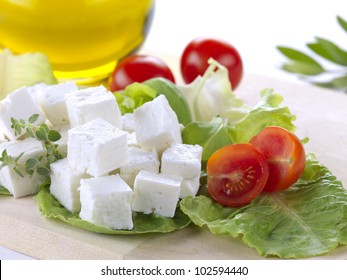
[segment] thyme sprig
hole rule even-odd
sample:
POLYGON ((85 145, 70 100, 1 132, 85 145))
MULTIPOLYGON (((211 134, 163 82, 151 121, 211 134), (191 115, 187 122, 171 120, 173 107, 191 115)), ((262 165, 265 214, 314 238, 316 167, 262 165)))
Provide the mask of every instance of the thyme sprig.
POLYGON ((46 154, 36 157, 27 159, 24 165, 19 162, 24 153, 22 153, 16 157, 9 156, 6 148, 2 153, 0 160, 1 163, 0 168, 7 166, 13 166, 13 169, 19 176, 24 177, 25 174, 31 175, 35 172, 43 176, 49 176, 50 172, 50 164, 60 159, 64 158, 64 155, 60 152, 58 144, 53 143, 61 139, 61 134, 56 130, 51 129, 45 124, 36 125, 35 123, 38 119, 39 115, 34 113, 28 120, 27 122, 22 119, 18 120, 11 118, 11 128, 13 129, 16 136, 22 135, 23 130, 27 136, 35 139, 41 143, 46 154))

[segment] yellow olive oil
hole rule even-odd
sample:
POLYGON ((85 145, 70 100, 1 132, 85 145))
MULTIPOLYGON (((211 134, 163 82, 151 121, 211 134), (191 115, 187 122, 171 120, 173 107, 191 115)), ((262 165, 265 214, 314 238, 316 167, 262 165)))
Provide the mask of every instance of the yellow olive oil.
POLYGON ((0 0, 0 47, 10 49, 13 53, 42 52, 48 56, 58 78, 67 79, 79 79, 92 81, 96 79, 107 77, 119 59, 136 50, 144 41, 149 29, 153 14, 154 0, 0 0))

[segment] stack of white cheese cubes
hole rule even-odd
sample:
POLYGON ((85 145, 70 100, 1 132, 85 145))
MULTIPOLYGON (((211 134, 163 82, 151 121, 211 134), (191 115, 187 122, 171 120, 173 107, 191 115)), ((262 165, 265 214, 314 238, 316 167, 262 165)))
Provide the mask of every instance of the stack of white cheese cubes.
MULTIPOLYGON (((0 152, 5 149, 14 156, 24 151, 27 159, 43 152, 42 146, 33 139, 18 140, 10 127, 10 117, 27 120, 32 114, 40 113, 38 124, 46 122, 54 129, 59 130, 64 136, 60 143, 67 154, 66 158, 51 164, 51 180, 50 193, 69 211, 79 213, 81 219, 114 229, 124 229, 131 230, 133 226, 133 212, 153 213, 168 217, 174 216, 179 199, 188 196, 195 196, 199 188, 202 150, 202 146, 182 144, 181 127, 175 114, 164 95, 160 95, 150 102, 145 103, 131 114, 121 115, 114 96, 102 86, 78 89, 73 82, 63 84, 30 88, 24 87, 12 93, 0 102, 0 127, 8 141, 0 144, 0 152), (19 109, 23 101, 28 108, 19 109)), ((12 167, 5 167, 0 170, 0 182, 16 197, 34 194, 40 182, 39 175, 32 175, 36 178, 22 178, 14 174, 8 175, 12 167), (20 181, 16 186, 9 179, 20 181), (27 183, 31 187, 24 187, 27 183)))

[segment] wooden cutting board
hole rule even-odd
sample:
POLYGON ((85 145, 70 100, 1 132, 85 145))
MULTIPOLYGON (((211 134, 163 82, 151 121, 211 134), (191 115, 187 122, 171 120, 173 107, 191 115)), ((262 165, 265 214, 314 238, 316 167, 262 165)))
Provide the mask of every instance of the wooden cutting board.
MULTIPOLYGON (((262 259, 259 255, 240 240, 225 236, 214 236, 206 229, 197 228, 193 225, 176 232, 165 234, 150 234, 134 236, 111 236, 93 233, 78 229, 58 221, 44 218, 40 215, 32 197, 16 199, 2 196, 0 200, 0 245, 39 259, 262 259)), ((250 104, 255 104, 259 99, 259 91, 265 88, 272 88, 285 97, 284 104, 289 106, 292 112, 297 115, 297 133, 299 137, 309 137, 310 141, 306 146, 307 151, 315 153, 320 161, 325 164, 347 187, 347 95, 307 85, 293 84, 263 76, 251 74, 246 74, 236 93, 250 104)), ((347 246, 338 248, 328 255, 319 257, 321 259, 347 259, 347 246)))

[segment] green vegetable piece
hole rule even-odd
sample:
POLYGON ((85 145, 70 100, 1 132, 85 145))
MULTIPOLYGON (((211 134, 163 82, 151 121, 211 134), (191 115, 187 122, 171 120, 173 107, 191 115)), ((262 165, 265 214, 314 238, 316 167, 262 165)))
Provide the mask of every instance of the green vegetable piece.
POLYGON ((313 65, 316 65, 317 67, 321 67, 319 63, 314 59, 308 55, 303 52, 300 51, 292 48, 281 46, 277 46, 277 49, 284 55, 288 58, 295 61, 298 61, 313 65))
POLYGON ((323 67, 314 59, 308 55, 298 50, 292 48, 280 46, 276 48, 291 61, 282 65, 282 69, 289 72, 307 75, 316 75, 324 72, 325 71, 323 67))
POLYGON ((175 84, 168 80, 163 78, 155 78, 149 80, 143 83, 149 86, 156 91, 157 96, 161 94, 165 95, 171 107, 175 112, 177 116, 180 124, 186 125, 192 121, 191 112, 187 101, 182 93, 175 85, 175 84))
POLYGON ((203 147, 202 162, 204 166, 208 159, 215 151, 224 146, 232 143, 232 139, 230 138, 228 120, 217 117, 208 122, 198 121, 193 122, 189 124, 183 129, 182 134, 182 139, 184 143, 189 144, 198 144, 203 147))
POLYGON ((317 37, 316 42, 307 44, 308 47, 317 54, 323 57, 328 60, 340 65, 347 66, 347 53, 346 51, 342 49, 334 43, 326 39, 317 37))
POLYGON ((305 75, 307 75, 311 76, 320 74, 324 72, 325 71, 322 67, 312 64, 304 62, 296 61, 291 61, 287 63, 285 63, 280 67, 284 70, 288 72, 305 75))
POLYGON ((132 113, 135 109, 139 107, 145 103, 152 100, 156 97, 156 91, 149 86, 144 84, 136 82, 126 87, 123 91, 114 93, 121 112, 123 114, 128 113, 132 113))
POLYGON ((280 126, 294 132, 295 128, 293 122, 296 118, 295 115, 292 115, 288 107, 284 107, 280 106, 283 100, 283 97, 272 89, 265 89, 260 92, 261 100, 241 121, 230 128, 230 135, 233 143, 244 143, 249 142, 250 139, 264 128, 271 125, 280 126))
POLYGON ((48 140, 52 142, 55 142, 61 139, 61 135, 58 131, 54 130, 49 130, 48 135, 48 140))
POLYGON ((337 15, 337 20, 339 24, 344 30, 345 31, 347 32, 347 21, 345 21, 342 17, 338 16, 337 15))
POLYGON ((19 55, 12 54, 8 49, 4 49, 2 53, 0 53, 0 99, 1 99, 16 89, 24 85, 28 86, 33 85, 38 83, 55 84, 58 82, 54 75, 51 65, 47 56, 43 54, 39 53, 27 53, 19 55))
POLYGON ((39 114, 33 114, 28 120, 29 123, 31 124, 35 123, 38 119, 39 118, 39 114))
POLYGON ((7 196, 12 194, 3 186, 0 186, 0 195, 7 195, 7 196))

